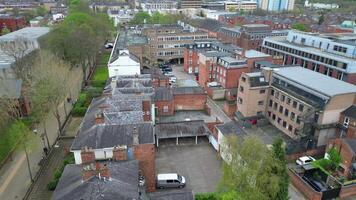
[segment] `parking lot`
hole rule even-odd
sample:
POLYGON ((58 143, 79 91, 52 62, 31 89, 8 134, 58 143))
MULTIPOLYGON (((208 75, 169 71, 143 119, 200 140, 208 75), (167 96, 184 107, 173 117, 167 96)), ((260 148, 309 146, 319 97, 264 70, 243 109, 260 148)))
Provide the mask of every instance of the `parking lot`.
POLYGON ((195 139, 180 139, 179 146, 175 145, 176 140, 168 140, 160 142, 160 146, 157 150, 156 155, 156 173, 178 173, 186 178, 187 188, 193 190, 194 193, 210 192, 214 192, 220 179, 221 162, 216 151, 215 151, 206 138, 199 138, 197 146, 195 143, 195 139))

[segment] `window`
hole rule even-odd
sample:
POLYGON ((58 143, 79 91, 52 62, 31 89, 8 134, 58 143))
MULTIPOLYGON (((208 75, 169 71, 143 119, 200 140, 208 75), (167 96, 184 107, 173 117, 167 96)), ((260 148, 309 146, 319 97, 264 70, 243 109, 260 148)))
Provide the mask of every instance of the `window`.
POLYGON ((166 112, 164 113, 168 112, 168 106, 163 106, 163 112, 166 112))
POLYGON ((245 82, 246 80, 246 78, 244 77, 242 77, 242 81, 245 82))
POLYGON ((284 102, 285 98, 285 96, 283 95, 281 95, 281 101, 284 102))
POLYGON ((280 106, 279 108, 279 112, 282 113, 283 113, 283 106, 280 106))
POLYGON ((285 121, 284 120, 282 126, 286 128, 287 128, 287 122, 285 121))
POLYGON ((271 93, 272 97, 274 94, 274 90, 272 88, 271 93))
POLYGON ((258 105, 263 105, 264 103, 264 101, 258 101, 258 105))
POLYGON ((257 114, 258 115, 262 115, 262 111, 258 111, 257 114))
POLYGON ((297 117, 296 123, 298 124, 302 123, 300 121, 300 119, 301 118, 297 117))
POLYGON ((290 125, 289 124, 288 129, 291 133, 293 129, 293 127, 294 126, 290 125))
POLYGON ((297 106, 297 102, 295 101, 293 101, 293 108, 296 108, 297 106))
POLYGON ((291 102, 291 99, 288 97, 286 102, 289 106, 291 102))
POLYGON ((350 126, 349 125, 349 119, 350 118, 346 117, 345 116, 343 125, 346 127, 350 126))
POLYGON ((275 95, 275 96, 278 100, 279 96, 279 92, 277 91, 275 95))
POLYGON ((238 103, 240 104, 244 103, 243 102, 242 98, 239 97, 238 99, 238 103))
POLYGON ((287 116, 289 115, 289 110, 287 109, 284 110, 284 115, 287 116))
POLYGON ((303 112, 304 107, 301 103, 299 106, 299 111, 302 112, 303 112))
POLYGON ((239 91, 243 93, 244 89, 242 86, 240 86, 239 91))
POLYGON ((167 180, 167 183, 173 183, 175 181, 171 180, 167 180))
POLYGON ((271 99, 269 102, 269 107, 272 107, 273 103, 273 101, 271 99))
POLYGON ((281 121, 281 118, 278 117, 277 122, 279 125, 281 121))
POLYGON ((259 90, 261 91, 258 93, 263 94, 265 93, 265 90, 259 90))
POLYGON ((295 118, 295 113, 293 112, 291 112, 290 118, 293 122, 295 118))
POLYGON ((276 110, 278 106, 278 105, 275 101, 274 103, 274 107, 273 105, 274 110, 276 110))
POLYGON ((272 119, 275 120, 276 119, 276 115, 274 114, 272 114, 272 119))
POLYGON ((272 112, 268 111, 268 116, 271 117, 271 113, 272 112))

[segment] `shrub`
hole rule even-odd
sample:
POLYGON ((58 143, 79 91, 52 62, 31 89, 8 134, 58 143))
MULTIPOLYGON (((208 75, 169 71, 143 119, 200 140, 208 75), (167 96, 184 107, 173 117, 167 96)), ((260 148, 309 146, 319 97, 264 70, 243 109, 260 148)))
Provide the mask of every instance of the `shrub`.
POLYGON ((104 88, 106 84, 106 80, 92 80, 91 82, 91 86, 100 88, 104 88))
POLYGON ((87 110, 87 109, 86 107, 82 107, 75 105, 72 111, 72 115, 74 116, 78 116, 79 117, 84 116, 87 110))
POLYGON ((47 186, 48 190, 53 191, 54 191, 59 181, 59 179, 54 179, 48 183, 47 186))
POLYGON ((59 179, 62 175, 63 171, 60 167, 59 169, 55 170, 54 174, 54 178, 59 180, 59 179))
POLYGON ((196 194, 195 197, 196 200, 217 200, 218 198, 217 199, 217 194, 215 193, 198 193, 200 194, 196 194))
POLYGON ((80 107, 85 106, 85 105, 87 102, 88 95, 85 93, 83 92, 79 94, 76 104, 80 106, 80 107))
POLYGON ((74 155, 72 154, 70 154, 63 160, 63 164, 64 166, 70 164, 74 164, 75 162, 74 155))
POLYGON ((101 96, 102 92, 102 88, 94 87, 89 87, 87 90, 87 91, 89 98, 93 98, 101 96))

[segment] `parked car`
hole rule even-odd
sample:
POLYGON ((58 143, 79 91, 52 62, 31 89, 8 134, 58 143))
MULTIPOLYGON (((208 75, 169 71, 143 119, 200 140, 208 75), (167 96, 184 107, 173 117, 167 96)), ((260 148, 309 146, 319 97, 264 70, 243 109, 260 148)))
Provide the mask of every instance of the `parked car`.
POLYGON ((163 73, 163 74, 169 77, 171 76, 175 76, 174 75, 172 72, 166 71, 164 72, 163 73))
POLYGON ((312 157, 310 156, 304 156, 302 157, 301 157, 296 160, 296 164, 299 165, 305 165, 313 162, 314 161, 316 160, 312 157))
POLYGON ((169 83, 176 83, 177 79, 175 76, 170 76, 169 79, 169 83))
POLYGON ((158 174, 156 180, 156 187, 161 189, 166 188, 181 188, 185 187, 186 182, 185 177, 182 176, 177 174, 178 173, 168 173, 166 174, 158 174))
POLYGON ((221 86, 220 83, 216 82, 209 82, 208 85, 208 87, 217 87, 221 86))
POLYGON ((163 70, 161 71, 166 72, 172 72, 173 71, 171 67, 166 67, 161 69, 163 70))

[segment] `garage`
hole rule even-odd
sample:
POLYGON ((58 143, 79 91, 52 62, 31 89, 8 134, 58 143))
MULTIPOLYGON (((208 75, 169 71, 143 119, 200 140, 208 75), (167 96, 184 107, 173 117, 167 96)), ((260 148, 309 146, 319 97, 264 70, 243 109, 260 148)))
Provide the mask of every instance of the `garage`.
POLYGON ((179 146, 180 140, 185 140, 189 138, 193 139, 195 140, 195 144, 197 144, 199 139, 202 137, 206 138, 209 134, 209 130, 205 124, 203 120, 197 120, 195 121, 171 122, 165 123, 159 123, 155 125, 156 146, 159 147, 160 142, 162 142, 162 140, 175 140, 177 146, 178 144, 179 146))

